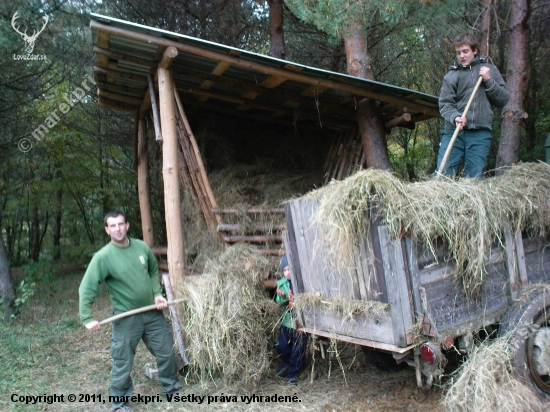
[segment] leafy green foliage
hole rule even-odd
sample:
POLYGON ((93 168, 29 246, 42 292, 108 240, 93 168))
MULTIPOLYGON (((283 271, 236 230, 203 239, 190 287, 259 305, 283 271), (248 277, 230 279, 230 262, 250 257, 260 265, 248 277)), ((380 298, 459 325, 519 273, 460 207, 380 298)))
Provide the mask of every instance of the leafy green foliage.
POLYGON ((52 260, 50 256, 42 255, 38 262, 30 260, 23 266, 28 278, 30 282, 35 284, 39 282, 46 286, 50 291, 53 287, 54 277, 54 268, 52 260))
POLYGON ((36 281, 31 281, 27 279, 23 279, 17 287, 17 297, 15 301, 16 312, 21 311, 21 307, 25 304, 33 297, 36 292, 36 281))

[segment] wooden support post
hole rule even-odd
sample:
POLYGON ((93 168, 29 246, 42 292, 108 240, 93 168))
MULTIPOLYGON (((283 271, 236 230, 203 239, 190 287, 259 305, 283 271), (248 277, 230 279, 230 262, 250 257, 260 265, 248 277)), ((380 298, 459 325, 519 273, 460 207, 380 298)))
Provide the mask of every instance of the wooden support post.
MULTIPOLYGON (((183 366, 189 365, 189 362, 186 353, 184 342, 180 325, 179 321, 179 317, 175 306, 170 306, 169 308, 172 319, 172 323, 173 329, 178 346, 178 349, 181 356, 183 362, 183 366)), ((174 300, 174 296, 170 281, 170 277, 168 273, 163 273, 162 275, 163 283, 165 287, 167 297, 169 301, 174 300)))
POLYGON ((171 46, 170 45, 165 51, 161 60, 157 66, 166 70, 170 69, 173 60, 177 57, 178 53, 178 51, 175 47, 171 46))
POLYGON ((148 74, 149 92, 153 116, 154 126, 156 139, 157 143, 161 143, 163 139, 161 131, 161 127, 159 117, 159 110, 156 96, 156 92, 154 86, 152 76, 148 74))
POLYGON ((170 71, 159 67, 157 72, 158 78, 161 128, 163 132, 163 168, 164 193, 168 251, 167 255, 171 284, 175 287, 183 278, 184 250, 181 223, 179 178, 178 173, 178 154, 175 116, 174 85, 170 71))
POLYGON ((138 193, 140 209, 143 237, 144 242, 150 247, 152 247, 154 243, 154 237, 152 215, 150 199, 148 168, 148 149, 146 131, 145 118, 139 118, 139 114, 137 115, 138 129, 138 158, 137 165, 138 187, 138 193))

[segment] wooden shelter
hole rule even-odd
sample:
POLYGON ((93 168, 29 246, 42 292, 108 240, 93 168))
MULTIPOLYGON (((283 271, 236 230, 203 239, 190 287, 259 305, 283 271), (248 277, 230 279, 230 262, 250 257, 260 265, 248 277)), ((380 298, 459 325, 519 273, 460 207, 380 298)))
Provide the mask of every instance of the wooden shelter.
MULTIPOLYGON (((333 131, 334 139, 326 158, 326 180, 345 177, 355 165, 362 164, 361 144, 357 144, 356 102, 364 97, 380 101, 387 131, 396 126, 414 128, 416 122, 439 116, 436 97, 407 89, 306 66, 187 36, 92 13, 91 25, 96 61, 93 69, 97 83, 100 106, 134 113, 136 121, 135 154, 143 235, 145 242, 156 251, 166 251, 171 284, 175 284, 183 278, 184 249, 180 218, 180 182, 197 202, 208 225, 228 234, 234 228, 223 223, 223 214, 232 211, 219 209, 211 189, 199 148, 185 111, 200 108, 201 112, 270 124, 333 131), (162 168, 167 236, 167 248, 155 247, 148 181, 148 157, 145 116, 153 119, 156 141, 162 145, 162 168)), ((228 244, 238 239, 226 234, 223 238, 228 244)))

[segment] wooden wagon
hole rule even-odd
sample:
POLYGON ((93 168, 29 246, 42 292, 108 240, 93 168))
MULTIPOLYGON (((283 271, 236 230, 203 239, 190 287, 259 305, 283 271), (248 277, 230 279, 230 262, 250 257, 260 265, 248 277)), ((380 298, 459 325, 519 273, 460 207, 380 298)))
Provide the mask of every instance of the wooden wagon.
POLYGON ((335 273, 325 261, 329 245, 319 241, 319 230, 312 218, 318 207, 318 201, 302 198, 285 203, 287 230, 285 241, 297 297, 306 293, 316 293, 324 297, 316 304, 305 305, 301 312, 303 331, 317 336, 326 337, 362 345, 369 358, 382 368, 404 362, 416 368, 417 384, 423 386, 422 373, 426 376, 426 384, 430 387, 434 378, 442 374, 446 348, 467 354, 472 348, 474 335, 481 330, 489 332, 503 322, 502 328, 507 330, 530 324, 538 325, 523 335, 515 356, 523 363, 516 366, 530 371, 526 377, 543 397, 550 397, 550 270, 550 250, 545 239, 522 239, 521 235, 505 231, 505 253, 499 248, 493 248, 479 299, 468 299, 462 284, 453 278, 453 263, 445 262, 443 249, 437 251, 435 256, 407 237, 392 240, 388 228, 374 219, 364 237, 364 244, 357 252, 356 268, 345 274, 335 273), (339 314, 330 298, 341 297, 359 301, 375 301, 387 303, 388 309, 371 314, 339 314), (521 290, 529 284, 538 284, 527 297, 521 298, 521 290), (535 356, 542 351, 543 356, 535 356))

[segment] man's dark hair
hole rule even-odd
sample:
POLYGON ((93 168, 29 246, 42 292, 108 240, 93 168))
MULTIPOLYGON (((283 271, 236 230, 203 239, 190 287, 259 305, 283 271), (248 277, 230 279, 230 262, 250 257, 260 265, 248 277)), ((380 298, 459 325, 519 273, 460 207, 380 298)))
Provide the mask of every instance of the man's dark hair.
POLYGON ((478 42, 475 36, 469 33, 461 33, 454 37, 453 44, 454 47, 464 45, 468 45, 477 55, 479 51, 479 47, 478 42))
POLYGON ((114 210, 107 213, 104 218, 104 224, 106 228, 107 226, 107 219, 110 218, 115 218, 121 215, 124 219, 124 222, 127 223, 127 219, 125 214, 122 212, 118 210, 114 210))

